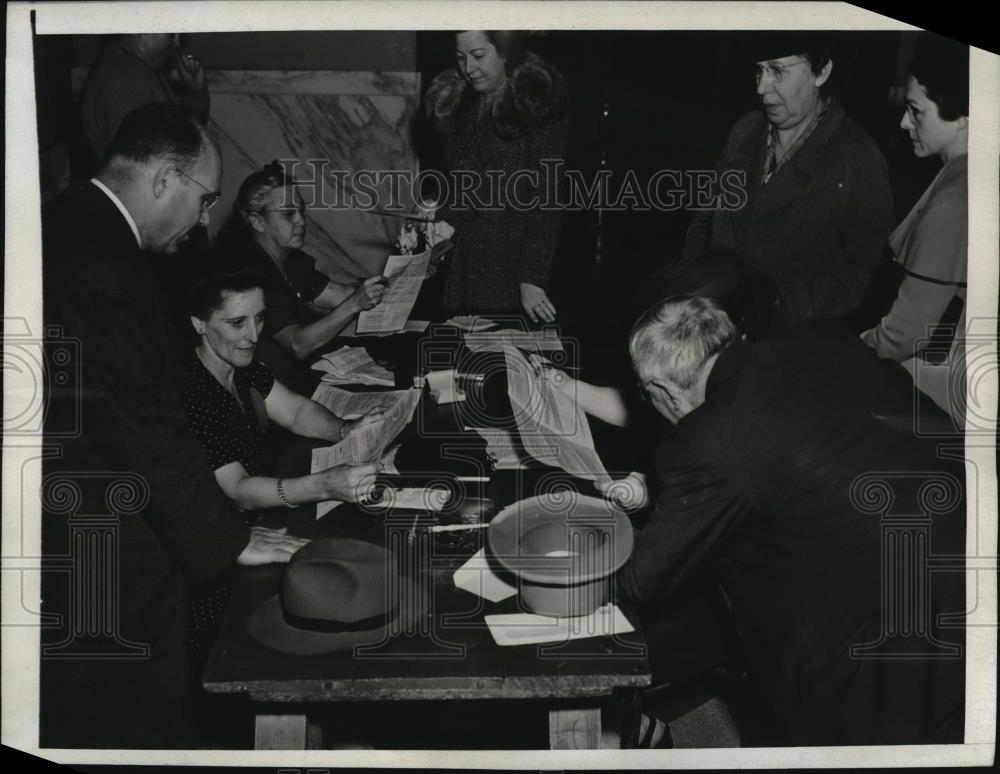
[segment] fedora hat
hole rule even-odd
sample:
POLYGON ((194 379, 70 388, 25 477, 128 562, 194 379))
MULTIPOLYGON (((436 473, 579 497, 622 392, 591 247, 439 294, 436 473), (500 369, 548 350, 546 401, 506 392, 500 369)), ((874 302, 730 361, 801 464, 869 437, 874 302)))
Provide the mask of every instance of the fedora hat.
POLYGON ((533 612, 554 616, 580 616, 588 614, 608 601, 610 577, 630 558, 634 542, 632 526, 626 515, 607 500, 580 494, 574 491, 561 491, 529 498, 508 506, 490 522, 487 538, 490 555, 499 565, 517 578, 522 602, 533 612))
POLYGON ((354 646, 380 643, 393 634, 412 631, 414 622, 424 609, 423 593, 418 585, 396 573, 389 554, 384 548, 370 543, 349 539, 327 538, 310 542, 293 555, 286 569, 280 593, 264 601, 249 618, 248 629, 253 639, 270 649, 291 655, 316 655, 351 650, 354 646))

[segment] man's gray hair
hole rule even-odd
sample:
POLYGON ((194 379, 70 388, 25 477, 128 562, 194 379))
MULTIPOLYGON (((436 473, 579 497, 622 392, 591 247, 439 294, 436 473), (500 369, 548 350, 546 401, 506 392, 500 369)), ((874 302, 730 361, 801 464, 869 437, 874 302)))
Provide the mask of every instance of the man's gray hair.
POLYGON ((737 329, 725 311, 712 299, 690 296, 675 296, 655 304, 638 319, 629 336, 629 347, 636 373, 645 381, 656 378, 667 378, 682 389, 691 389, 707 360, 739 336, 737 329))

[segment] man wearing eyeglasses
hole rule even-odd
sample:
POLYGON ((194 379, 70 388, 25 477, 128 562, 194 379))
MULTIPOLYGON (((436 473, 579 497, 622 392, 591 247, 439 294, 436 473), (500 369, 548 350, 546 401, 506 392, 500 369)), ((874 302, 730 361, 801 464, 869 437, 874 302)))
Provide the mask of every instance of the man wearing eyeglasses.
POLYGON ((781 320, 786 324, 809 319, 843 319, 859 307, 884 248, 893 219, 893 207, 885 160, 875 143, 826 92, 835 69, 829 34, 792 32, 763 35, 755 47, 754 82, 761 109, 741 118, 731 131, 720 156, 716 171, 735 171, 743 174, 747 199, 741 209, 728 209, 722 200, 714 210, 695 215, 687 235, 683 256, 694 261, 709 246, 735 248, 745 253, 752 264, 778 282, 781 320))
POLYGON ((219 198, 221 159, 205 128, 178 106, 150 103, 126 115, 111 145, 106 163, 93 180, 55 200, 43 216, 44 308, 47 334, 79 341, 82 392, 69 395, 50 390, 46 429, 79 400, 83 436, 63 441, 45 473, 59 472, 81 490, 78 513, 114 516, 115 541, 102 558, 94 559, 68 544, 71 520, 47 512, 42 546, 45 556, 72 561, 77 576, 109 578, 92 605, 74 608, 68 600, 86 594, 91 586, 75 587, 54 573, 43 574, 44 611, 64 622, 47 634, 43 646, 55 644, 62 657, 42 660, 41 745, 54 747, 181 748, 196 745, 193 711, 197 677, 190 639, 190 598, 194 586, 218 579, 238 565, 286 561, 303 541, 269 530, 249 529, 216 483, 211 468, 188 425, 177 394, 180 352, 154 285, 152 263, 176 261, 176 252, 194 228, 209 221, 209 209, 219 198), (135 512, 120 514, 102 490, 91 491, 89 482, 127 480, 135 489, 135 512), (115 622, 95 657, 73 638, 97 630, 109 618, 115 622))

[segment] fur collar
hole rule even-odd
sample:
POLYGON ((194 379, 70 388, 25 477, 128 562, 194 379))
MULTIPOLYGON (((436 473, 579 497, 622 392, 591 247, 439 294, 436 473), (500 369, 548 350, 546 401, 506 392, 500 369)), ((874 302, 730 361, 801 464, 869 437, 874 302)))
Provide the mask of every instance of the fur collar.
MULTIPOLYGON (((528 53, 524 61, 509 74, 500 94, 492 104, 493 126, 500 137, 510 139, 531 131, 535 127, 554 122, 566 112, 567 88, 564 77, 553 66, 533 53, 528 53)), ((454 121, 464 101, 474 98, 475 93, 455 68, 450 68, 437 75, 425 96, 425 110, 433 124, 444 134, 449 134, 455 130, 454 121)))

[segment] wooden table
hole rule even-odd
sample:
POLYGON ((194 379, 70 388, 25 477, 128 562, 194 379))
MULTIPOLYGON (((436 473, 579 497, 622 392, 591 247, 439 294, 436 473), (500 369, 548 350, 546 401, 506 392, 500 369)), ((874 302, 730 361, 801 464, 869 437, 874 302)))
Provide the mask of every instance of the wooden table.
MULTIPOLYGON (((484 545, 486 529, 434 534, 413 528, 415 511, 396 511, 376 515, 346 503, 316 522, 314 506, 283 512, 291 533, 310 537, 335 536, 363 539, 389 548, 401 572, 427 590, 428 608, 414 631, 354 652, 305 657, 283 655, 257 644, 247 633, 247 620, 258 604, 278 592, 283 572, 281 565, 241 569, 203 677, 207 692, 245 693, 255 706, 255 748, 260 749, 301 749, 322 747, 318 727, 310 724, 310 705, 328 702, 418 700, 535 700, 546 703, 551 749, 597 748, 601 734, 600 705, 613 691, 648 686, 651 680, 644 641, 639 631, 619 636, 581 639, 554 645, 497 646, 483 619, 485 614, 519 612, 517 597, 495 604, 453 586, 453 572, 484 545)), ((402 437, 399 470, 418 470, 425 479, 435 469, 467 474, 485 467, 476 461, 476 434, 462 433, 462 407, 435 407, 425 396, 417 417, 402 437), (467 460, 442 459, 441 449, 458 446, 467 460)), ((481 497, 496 505, 483 515, 487 518, 509 502, 529 496, 538 477, 553 469, 546 468, 536 471, 496 471, 482 491, 468 492, 471 502, 481 497)), ((307 470, 311 444, 300 439, 289 443, 278 473, 307 470)), ((424 514, 422 523, 432 523, 435 517, 424 514)))

